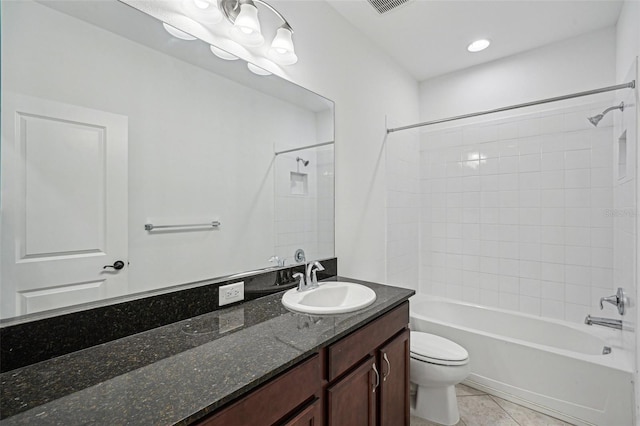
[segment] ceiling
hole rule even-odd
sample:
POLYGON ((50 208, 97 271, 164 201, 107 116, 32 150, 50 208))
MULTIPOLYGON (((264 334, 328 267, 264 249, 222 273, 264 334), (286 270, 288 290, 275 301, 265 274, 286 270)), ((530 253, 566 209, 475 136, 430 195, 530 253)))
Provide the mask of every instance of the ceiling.
POLYGON ((501 1, 411 0, 407 3, 381 15, 365 0, 326 0, 344 17, 419 81, 511 55, 555 42, 616 25, 623 1, 613 0, 505 0, 501 1), (477 53, 470 53, 465 49, 469 43, 480 38, 488 38, 493 42, 488 49, 477 53))

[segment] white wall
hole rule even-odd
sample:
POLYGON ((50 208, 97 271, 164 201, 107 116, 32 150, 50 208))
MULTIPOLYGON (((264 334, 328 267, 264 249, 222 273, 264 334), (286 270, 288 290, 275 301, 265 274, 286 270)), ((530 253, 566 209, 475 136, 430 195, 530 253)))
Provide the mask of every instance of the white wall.
POLYGON ((386 134, 385 115, 401 123, 411 123, 418 120, 418 86, 416 81, 358 32, 340 15, 324 1, 277 1, 273 5, 284 14, 296 30, 294 35, 299 62, 282 73, 291 80, 335 101, 336 207, 336 249, 340 275, 382 282, 386 281, 386 213, 387 200, 386 181, 387 165, 385 139, 386 134))
POLYGON ((613 84, 615 80, 615 29, 609 28, 477 66, 421 82, 420 87, 420 112, 421 120, 430 120, 490 109, 588 90, 613 84))
POLYGON ((623 81, 636 58, 640 53, 640 2, 631 0, 624 2, 616 28, 616 76, 618 83, 623 81))

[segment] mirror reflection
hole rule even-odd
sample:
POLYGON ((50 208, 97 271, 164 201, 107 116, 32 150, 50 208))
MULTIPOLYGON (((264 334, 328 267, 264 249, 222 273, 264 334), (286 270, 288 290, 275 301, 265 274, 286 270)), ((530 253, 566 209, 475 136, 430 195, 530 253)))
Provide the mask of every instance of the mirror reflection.
POLYGON ((0 310, 4 318, 149 291, 277 265, 274 256, 290 265, 301 261, 294 253, 302 248, 307 259, 333 257, 333 102, 273 75, 262 77, 251 74, 243 61, 224 61, 213 55, 208 42, 180 40, 168 34, 158 20, 115 0, 83 2, 26 1, 2 3, 2 146, 0 170, 2 188, 0 310))

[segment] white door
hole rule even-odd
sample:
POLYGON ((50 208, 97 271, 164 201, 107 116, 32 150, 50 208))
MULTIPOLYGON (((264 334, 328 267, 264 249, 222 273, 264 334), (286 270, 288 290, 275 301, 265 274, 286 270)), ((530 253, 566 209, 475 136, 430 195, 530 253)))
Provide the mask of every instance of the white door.
POLYGON ((128 117, 77 106, 5 92, 2 105, 2 140, 0 158, 1 183, 0 248, 0 314, 3 318, 83 303, 124 294, 127 288, 128 231, 127 227, 128 205, 127 163, 128 117), (123 262, 124 268, 103 268, 117 261, 123 262))

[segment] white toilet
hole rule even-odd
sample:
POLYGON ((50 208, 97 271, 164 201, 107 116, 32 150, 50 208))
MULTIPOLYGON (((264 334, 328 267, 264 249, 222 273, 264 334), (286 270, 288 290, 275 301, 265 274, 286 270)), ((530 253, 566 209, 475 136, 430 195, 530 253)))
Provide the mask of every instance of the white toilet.
POLYGON ((412 331, 410 337, 410 379, 412 391, 416 391, 414 406, 412 399, 411 414, 422 418, 445 425, 455 425, 460 419, 455 390, 455 385, 464 380, 469 374, 469 358, 468 353, 462 346, 442 337, 427 333, 412 331))

